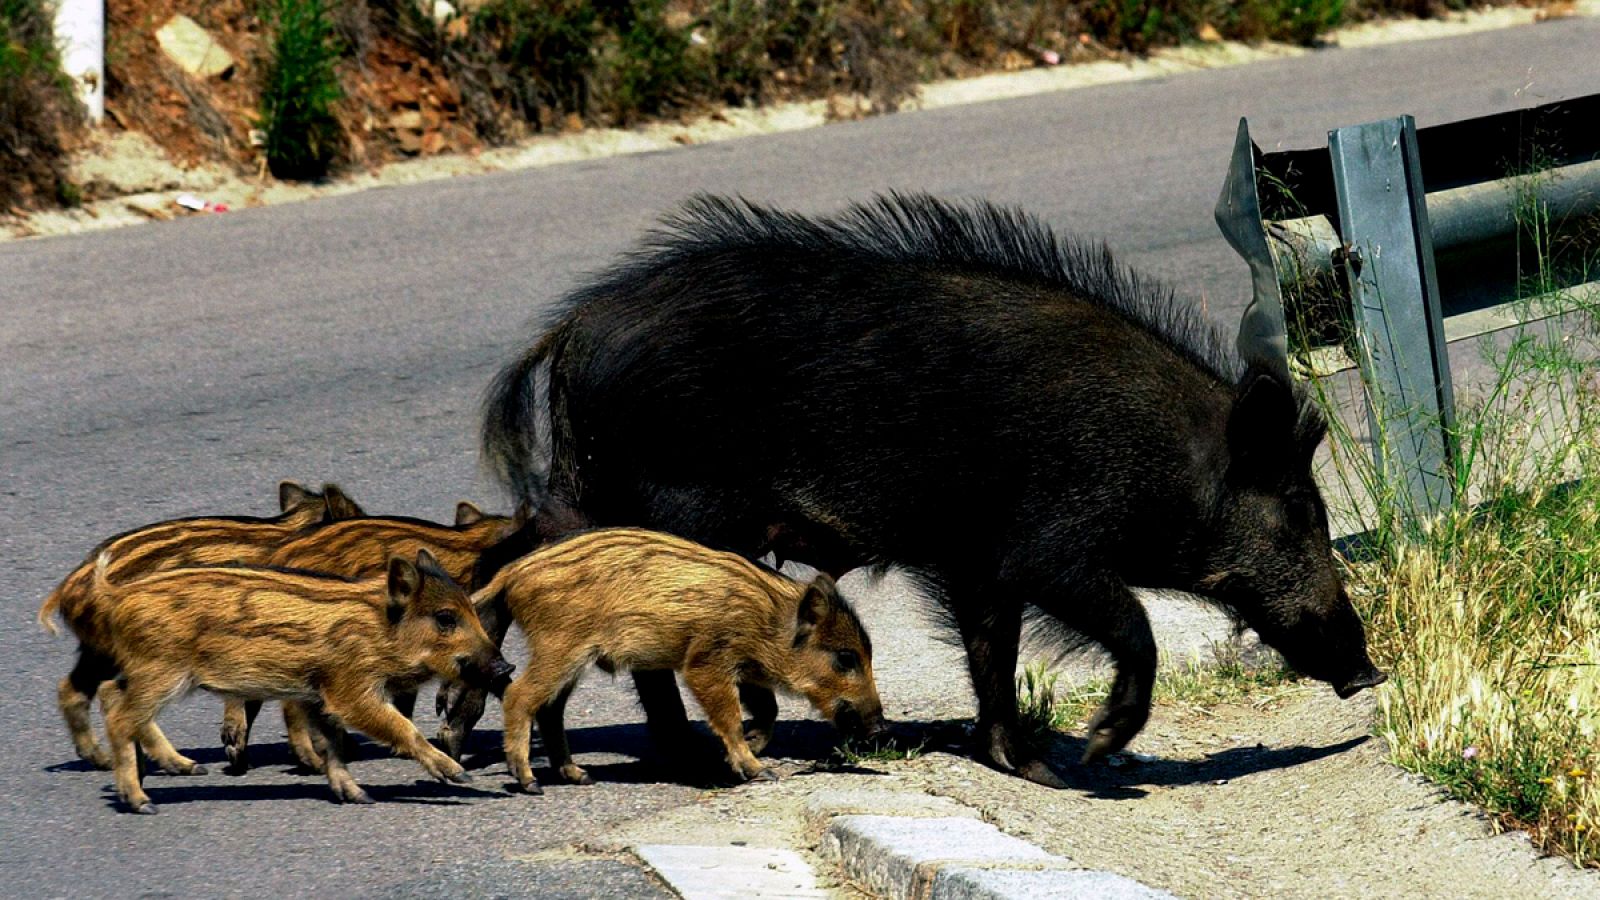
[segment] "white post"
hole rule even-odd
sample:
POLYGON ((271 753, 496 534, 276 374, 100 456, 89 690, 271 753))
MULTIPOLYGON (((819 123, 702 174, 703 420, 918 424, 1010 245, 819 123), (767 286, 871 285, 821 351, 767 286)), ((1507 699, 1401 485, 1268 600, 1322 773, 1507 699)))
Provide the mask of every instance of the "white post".
POLYGON ((62 67, 66 75, 74 81, 91 123, 100 123, 104 114, 104 0, 56 0, 54 25, 56 40, 61 53, 62 67))

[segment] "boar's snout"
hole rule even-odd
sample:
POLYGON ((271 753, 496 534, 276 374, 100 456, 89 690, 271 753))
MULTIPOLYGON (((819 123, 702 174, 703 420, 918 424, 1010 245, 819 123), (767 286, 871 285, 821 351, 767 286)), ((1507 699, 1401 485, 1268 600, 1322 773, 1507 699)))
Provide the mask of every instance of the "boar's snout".
POLYGON ((499 653, 494 653, 486 659, 478 657, 463 657, 458 659, 462 680, 476 687, 497 688, 503 689, 508 682, 515 667, 504 659, 499 653))
POLYGON ((1335 686, 1336 694, 1342 699, 1347 699, 1364 689, 1376 687, 1387 681, 1388 677, 1386 673, 1369 663, 1364 671, 1335 686))
POLYGON ((835 705, 831 718, 836 728, 850 738, 875 738, 884 734, 889 730, 887 722, 880 709, 875 709, 865 714, 848 700, 839 700, 835 705))

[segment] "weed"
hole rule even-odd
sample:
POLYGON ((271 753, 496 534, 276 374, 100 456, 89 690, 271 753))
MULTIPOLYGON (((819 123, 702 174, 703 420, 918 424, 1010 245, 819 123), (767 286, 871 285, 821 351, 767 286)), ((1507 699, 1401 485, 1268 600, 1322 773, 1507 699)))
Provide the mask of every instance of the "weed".
POLYGON ((834 749, 833 757, 840 765, 855 766, 871 762, 883 762, 906 761, 917 759, 922 755, 926 745, 925 740, 912 745, 891 739, 869 741, 849 739, 834 749))
MULTIPOLYGON (((1435 517, 1420 520, 1356 436, 1332 414, 1334 472, 1347 496, 1361 499, 1351 513, 1372 525, 1365 543, 1371 554, 1351 566, 1350 591, 1369 620, 1373 656, 1393 677, 1379 692, 1380 729, 1396 762, 1445 786, 1456 796, 1479 805, 1508 825, 1528 829, 1540 846, 1592 866, 1599 857, 1600 789, 1590 774, 1600 762, 1600 442, 1600 346, 1594 341, 1594 296, 1559 290, 1560 284, 1592 276, 1599 242, 1592 222, 1553 223, 1536 175, 1518 181, 1515 213, 1519 227, 1519 293, 1532 313, 1549 314, 1551 302, 1576 311, 1484 338, 1480 348, 1491 374, 1458 387, 1451 470, 1453 505, 1435 517)), ((1312 384, 1328 407, 1335 405, 1323 380, 1312 384)))
POLYGON ((264 81, 259 100, 260 124, 265 136, 264 148, 268 166, 275 176, 287 179, 314 179, 324 176, 343 147, 343 134, 333 107, 344 97, 335 67, 340 54, 334 38, 334 27, 324 0, 268 0, 267 18, 273 33, 264 70, 264 81))

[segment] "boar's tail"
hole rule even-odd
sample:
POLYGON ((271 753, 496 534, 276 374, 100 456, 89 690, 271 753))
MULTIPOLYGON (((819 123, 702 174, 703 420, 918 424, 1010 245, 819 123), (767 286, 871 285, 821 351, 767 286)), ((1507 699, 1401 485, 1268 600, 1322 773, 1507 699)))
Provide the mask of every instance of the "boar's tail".
POLYGON ((517 360, 499 373, 488 390, 483 407, 484 421, 481 437, 484 464, 519 503, 527 502, 537 511, 542 505, 547 485, 540 465, 549 459, 549 452, 544 439, 547 401, 539 395, 539 370, 552 359, 565 336, 565 328, 557 325, 517 360))
POLYGON ((38 622, 42 628, 52 635, 60 634, 55 619, 61 607, 63 599, 62 595, 66 586, 65 582, 50 593, 40 608, 38 614, 38 622))

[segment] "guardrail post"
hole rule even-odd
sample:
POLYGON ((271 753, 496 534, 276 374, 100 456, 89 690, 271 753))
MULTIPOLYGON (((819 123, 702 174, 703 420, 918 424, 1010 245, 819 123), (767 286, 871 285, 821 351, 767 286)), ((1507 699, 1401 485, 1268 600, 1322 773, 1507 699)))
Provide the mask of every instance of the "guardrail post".
POLYGON ((1453 396, 1413 117, 1402 117, 1331 131, 1328 145, 1342 236, 1348 249, 1345 264, 1351 292, 1361 371, 1369 386, 1369 415, 1378 470, 1416 517, 1434 514, 1451 503, 1453 396))

